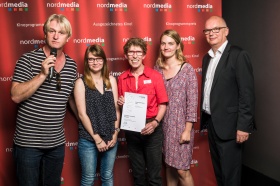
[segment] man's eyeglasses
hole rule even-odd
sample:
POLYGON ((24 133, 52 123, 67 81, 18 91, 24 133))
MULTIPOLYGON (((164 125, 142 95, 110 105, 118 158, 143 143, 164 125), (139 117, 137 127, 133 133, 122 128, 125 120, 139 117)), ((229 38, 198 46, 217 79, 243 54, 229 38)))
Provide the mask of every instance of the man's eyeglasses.
POLYGON ((226 27, 214 27, 216 28, 209 29, 205 29, 204 28, 203 33, 206 35, 210 34, 211 30, 213 33, 219 33, 222 28, 228 28, 226 27))
POLYGON ((61 77, 59 73, 56 73, 56 79, 57 83, 56 86, 56 90, 59 91, 61 90, 61 77))
POLYGON ((143 55, 143 51, 129 51, 128 50, 127 55, 132 56, 135 54, 138 56, 142 56, 143 55))
POLYGON ((95 61, 99 63, 102 63, 103 62, 103 58, 87 58, 88 62, 91 63, 95 62, 95 61))

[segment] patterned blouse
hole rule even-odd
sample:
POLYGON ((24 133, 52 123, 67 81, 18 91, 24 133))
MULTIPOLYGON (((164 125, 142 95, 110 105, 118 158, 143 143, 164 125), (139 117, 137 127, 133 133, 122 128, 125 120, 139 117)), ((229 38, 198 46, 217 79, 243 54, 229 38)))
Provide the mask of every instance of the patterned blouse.
MULTIPOLYGON (((104 84, 104 94, 102 94, 96 89, 91 89, 85 84, 84 79, 83 77, 82 77, 85 87, 86 110, 88 116, 89 116, 93 129, 94 133, 99 134, 102 139, 106 142, 112 140, 112 137, 115 131, 115 122, 117 118, 113 94, 112 89, 107 89, 105 83, 104 84)), ((89 134, 83 126, 81 122, 79 124, 79 136, 80 138, 84 138, 91 141, 94 141, 90 134, 89 134)))

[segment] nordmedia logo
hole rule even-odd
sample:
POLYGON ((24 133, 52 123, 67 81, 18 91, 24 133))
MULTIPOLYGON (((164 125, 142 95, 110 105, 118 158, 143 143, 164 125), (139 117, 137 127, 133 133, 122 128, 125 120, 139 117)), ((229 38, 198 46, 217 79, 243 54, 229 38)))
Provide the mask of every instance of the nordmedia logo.
MULTIPOLYGON (((150 37, 146 36, 147 37, 142 38, 148 45, 152 45, 152 39, 150 37)), ((126 43, 129 39, 130 38, 123 38, 123 43, 126 43)))
POLYGON ((213 12, 213 5, 209 4, 192 4, 190 5, 191 4, 187 5, 187 8, 192 9, 197 9, 197 12, 213 12))
POLYGON ((4 3, 0 3, 0 8, 7 8, 9 12, 27 12, 28 10, 28 4, 24 2, 14 3, 10 2, 6 2, 4 3))
POLYGON ((152 39, 150 37, 146 36, 147 37, 142 38, 148 45, 152 45, 152 39))
POLYGON ((128 7, 127 4, 123 3, 121 3, 117 4, 109 3, 110 2, 102 4, 97 4, 97 8, 106 8, 110 10, 110 12, 119 11, 123 12, 127 12, 128 11, 128 7))
POLYGON ((6 77, 1 77, 0 75, 0 82, 11 82, 13 77, 14 76, 6 77))
POLYGON ((89 38, 79 39, 75 39, 72 41, 76 44, 84 43, 85 44, 88 46, 94 43, 96 43, 102 46, 105 46, 105 39, 100 37, 96 38, 89 38))
POLYGON ((198 167, 198 160, 193 159, 191 162, 191 167, 198 167))
MULTIPOLYGON (((202 68, 197 67, 197 68, 194 69, 196 73, 199 73, 197 74, 201 76, 202 74, 202 68)), ((202 130, 201 132, 198 133, 201 135, 205 135, 205 131, 204 134, 202 130)), ((194 56, 198 56, 200 55, 196 55, 194 56)), ((193 55, 194 55, 194 54, 193 53, 193 55)))
POLYGON ((62 11, 79 11, 80 9, 79 3, 74 2, 68 3, 57 2, 55 3, 47 3, 47 8, 59 8, 61 12, 62 11))
POLYGON ((78 142, 69 142, 69 141, 65 143, 65 146, 71 150, 72 151, 73 150, 77 150, 78 146, 78 142))
POLYGON ((65 184, 64 183, 64 179, 65 178, 61 177, 61 185, 65 184))
POLYGON ((18 41, 20 42, 20 45, 34 45, 35 50, 36 49, 42 47, 44 44, 45 46, 45 40, 29 39, 31 40, 22 40, 18 41))
POLYGON ((185 44, 195 44, 195 37, 191 36, 187 36, 189 37, 181 37, 181 41, 185 44))
POLYGON ((155 9, 156 12, 172 12, 172 5, 168 3, 160 4, 155 3, 151 4, 144 4, 143 7, 149 9, 155 9))

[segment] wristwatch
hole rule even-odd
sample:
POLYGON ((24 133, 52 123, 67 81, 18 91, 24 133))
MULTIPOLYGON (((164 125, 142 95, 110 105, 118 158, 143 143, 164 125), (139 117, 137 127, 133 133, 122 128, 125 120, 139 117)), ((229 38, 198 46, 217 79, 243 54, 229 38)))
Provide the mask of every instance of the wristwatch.
POLYGON ((116 130, 119 134, 120 131, 120 128, 115 128, 115 132, 116 130))
POLYGON ((155 120, 157 124, 156 127, 158 127, 160 123, 160 121, 155 118, 154 117, 154 122, 155 120))

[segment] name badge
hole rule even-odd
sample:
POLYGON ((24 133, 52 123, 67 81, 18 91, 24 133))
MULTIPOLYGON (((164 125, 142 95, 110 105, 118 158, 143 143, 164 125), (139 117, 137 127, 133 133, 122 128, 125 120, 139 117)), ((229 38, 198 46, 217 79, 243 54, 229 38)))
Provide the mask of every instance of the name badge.
POLYGON ((105 91, 112 91, 112 89, 109 89, 105 88, 105 91))
POLYGON ((144 84, 148 84, 152 83, 151 80, 144 80, 144 84))

